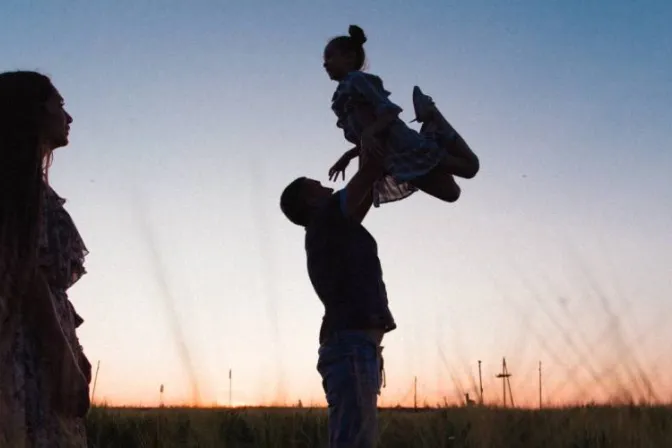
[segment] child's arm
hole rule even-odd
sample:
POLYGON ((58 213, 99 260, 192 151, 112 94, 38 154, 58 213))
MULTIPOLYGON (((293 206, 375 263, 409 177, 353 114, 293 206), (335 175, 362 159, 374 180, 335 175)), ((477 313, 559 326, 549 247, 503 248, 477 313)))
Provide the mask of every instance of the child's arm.
POLYGON ((345 171, 351 160, 356 157, 360 155, 360 146, 355 146, 349 150, 344 153, 338 160, 330 169, 328 174, 330 180, 335 181, 338 179, 339 173, 342 177, 344 181, 345 178, 345 171))
POLYGON ((347 157, 351 160, 360 155, 360 146, 358 145, 345 152, 347 153, 345 153, 342 157, 347 157))

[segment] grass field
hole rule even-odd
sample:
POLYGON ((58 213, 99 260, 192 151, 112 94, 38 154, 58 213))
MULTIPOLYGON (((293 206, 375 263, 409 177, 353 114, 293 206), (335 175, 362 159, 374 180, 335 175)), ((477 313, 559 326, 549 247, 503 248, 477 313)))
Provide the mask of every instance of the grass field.
MULTIPOLYGON (((672 447, 672 407, 625 406, 621 407, 590 407, 538 410, 514 410, 473 407, 411 410, 401 409, 382 409, 380 413, 380 447, 401 447, 471 447, 551 448, 556 447, 663 448, 672 447)), ((313 448, 326 447, 326 413, 324 409, 277 408, 215 409, 170 408, 158 409, 110 408, 99 407, 91 410, 87 423, 90 444, 92 448, 177 447, 245 447, 255 448, 308 447, 313 448)))

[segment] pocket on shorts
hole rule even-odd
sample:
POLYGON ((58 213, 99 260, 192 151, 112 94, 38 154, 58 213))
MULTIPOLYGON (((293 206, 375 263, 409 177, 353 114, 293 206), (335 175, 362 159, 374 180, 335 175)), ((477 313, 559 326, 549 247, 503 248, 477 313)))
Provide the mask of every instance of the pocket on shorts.
POLYGON ((376 400, 376 397, 380 394, 382 382, 382 378, 379 352, 379 348, 375 347, 362 347, 355 356, 351 357, 352 370, 355 377, 354 381, 358 397, 359 404, 368 404, 368 400, 376 400), (367 403, 362 402, 366 399, 367 403))
POLYGON ((382 348, 371 342, 362 340, 348 344, 325 345, 320 348, 317 369, 322 377, 322 385, 328 402, 343 394, 349 395, 356 394, 357 405, 362 405, 366 401, 373 399, 379 395, 382 387, 382 375, 381 354, 382 348))
POLYGON ((335 404, 338 398, 346 394, 353 385, 352 381, 355 376, 354 356, 352 352, 343 353, 334 352, 326 353, 322 353, 318 362, 317 369, 322 378, 322 385, 327 401, 329 405, 335 404))

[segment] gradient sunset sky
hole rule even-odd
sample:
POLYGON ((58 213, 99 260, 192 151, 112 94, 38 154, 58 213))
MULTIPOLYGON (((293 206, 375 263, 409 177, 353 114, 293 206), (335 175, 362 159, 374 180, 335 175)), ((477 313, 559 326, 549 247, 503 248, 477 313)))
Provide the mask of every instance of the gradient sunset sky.
POLYGON ((192 403, 199 394, 201 405, 228 404, 228 369, 233 368, 233 404, 325 403, 316 366, 321 307, 307 278, 302 230, 286 221, 278 207, 279 192, 298 174, 328 182, 327 169, 347 148, 329 104, 335 86, 322 71, 322 50, 328 39, 359 23, 368 35, 369 71, 381 76, 407 121, 412 118, 412 85, 421 85, 481 157, 482 169, 477 179, 459 181, 464 193, 457 204, 445 204, 421 193, 372 211, 364 223, 377 239, 391 306, 399 327, 384 340, 387 384, 381 396, 382 405, 411 404, 414 375, 418 377, 418 399, 431 404, 459 401, 464 390, 476 397, 477 360, 482 360, 486 402, 501 401, 501 383, 495 378, 506 355, 515 402, 536 404, 538 363, 543 362, 544 401, 556 404, 632 396, 671 401, 672 272, 672 4, 665 1, 346 1, 32 1, 6 0, 0 6, 0 70, 36 69, 51 76, 74 118, 70 146, 58 151, 50 177, 89 246, 88 273, 71 291, 71 299, 85 320, 79 335, 92 364, 102 362, 94 399, 117 405, 157 405, 160 384, 164 384, 166 403, 192 403))

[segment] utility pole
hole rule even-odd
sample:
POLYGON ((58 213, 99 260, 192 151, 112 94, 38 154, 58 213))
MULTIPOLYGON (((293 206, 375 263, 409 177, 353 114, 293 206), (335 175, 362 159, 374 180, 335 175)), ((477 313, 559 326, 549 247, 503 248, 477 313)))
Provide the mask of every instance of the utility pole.
POLYGON ((417 376, 415 376, 414 379, 414 409, 418 410, 417 409, 417 376))
POLYGON ((94 380, 92 391, 91 399, 90 400, 92 404, 93 404, 95 396, 95 392, 96 388, 98 375, 100 366, 100 360, 98 360, 94 380))
POLYGON ((539 362, 539 407, 541 410, 542 406, 542 364, 540 360, 539 362))
POLYGON ((496 377, 502 379, 503 395, 503 404, 506 408, 506 394, 507 386, 508 384, 509 396, 511 403, 512 408, 514 404, 509 378, 512 376, 508 371, 505 358, 503 358, 502 363, 502 372, 496 375, 496 377))
POLYGON ((232 405, 232 370, 230 367, 229 372, 229 406, 231 409, 232 405))
POLYGON ((483 392, 482 375, 481 364, 481 360, 478 360, 479 381, 480 394, 479 401, 481 406, 482 406, 484 402, 483 397, 483 392))

